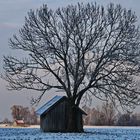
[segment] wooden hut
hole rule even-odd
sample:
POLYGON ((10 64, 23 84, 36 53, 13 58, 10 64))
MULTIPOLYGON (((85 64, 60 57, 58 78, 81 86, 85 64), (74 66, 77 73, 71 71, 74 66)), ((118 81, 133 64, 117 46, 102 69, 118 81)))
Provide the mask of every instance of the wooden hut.
MULTIPOLYGON (((64 96, 56 96, 53 98, 36 111, 37 114, 40 115, 40 127, 43 132, 65 132, 67 130, 68 118, 68 102, 66 97, 64 96)), ((82 131, 83 129, 83 123, 82 116, 83 114, 87 115, 86 114, 82 109, 78 108, 77 111, 77 118, 76 120, 77 124, 76 124, 79 131, 82 131)))

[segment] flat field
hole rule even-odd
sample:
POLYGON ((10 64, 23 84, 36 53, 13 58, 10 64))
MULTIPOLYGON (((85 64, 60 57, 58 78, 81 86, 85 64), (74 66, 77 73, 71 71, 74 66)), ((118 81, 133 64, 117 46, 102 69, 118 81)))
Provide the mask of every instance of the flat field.
POLYGON ((0 140, 140 140, 140 127, 87 127, 83 130, 85 130, 85 133, 45 133, 41 132, 39 128, 0 128, 0 140))

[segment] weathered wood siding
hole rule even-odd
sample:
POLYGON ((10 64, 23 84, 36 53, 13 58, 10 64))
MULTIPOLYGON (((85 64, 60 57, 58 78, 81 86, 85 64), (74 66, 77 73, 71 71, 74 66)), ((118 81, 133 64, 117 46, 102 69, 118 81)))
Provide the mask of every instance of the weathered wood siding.
POLYGON ((78 111, 77 112, 77 127, 80 133, 80 130, 82 133, 83 129, 83 122, 82 113, 78 111))
POLYGON ((66 123, 65 119, 67 118, 65 118, 66 110, 65 112, 66 108, 66 102, 65 100, 56 105, 56 107, 51 110, 44 115, 42 115, 40 119, 41 119, 41 127, 42 131, 47 132, 47 131, 52 132, 54 132, 65 131, 66 127, 66 123))

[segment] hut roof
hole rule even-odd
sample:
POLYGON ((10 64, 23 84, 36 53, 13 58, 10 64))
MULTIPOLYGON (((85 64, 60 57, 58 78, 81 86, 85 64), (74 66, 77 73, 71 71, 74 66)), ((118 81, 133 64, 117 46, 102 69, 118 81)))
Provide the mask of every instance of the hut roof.
POLYGON ((22 120, 16 120, 14 121, 18 124, 24 124, 24 121, 22 120))
POLYGON ((39 115, 41 115, 45 112, 46 112, 54 105, 61 99, 65 97, 63 96, 56 96, 53 98, 41 107, 35 112, 39 115))
MULTIPOLYGON (((36 112, 38 115, 42 115, 42 114, 46 113, 59 102, 64 99, 66 99, 66 97, 64 96, 59 96, 57 95, 54 97, 49 101, 37 110, 36 112)), ((78 107, 77 109, 83 114, 87 115, 82 109, 78 107)))

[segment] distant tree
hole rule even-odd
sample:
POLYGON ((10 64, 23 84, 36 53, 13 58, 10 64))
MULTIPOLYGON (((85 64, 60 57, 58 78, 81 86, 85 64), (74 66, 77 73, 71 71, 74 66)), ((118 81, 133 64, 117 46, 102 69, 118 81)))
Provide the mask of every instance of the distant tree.
POLYGON ((23 121, 27 124, 37 124, 38 123, 37 120, 37 116, 35 112, 35 109, 33 108, 31 108, 31 111, 28 107, 24 107, 19 105, 14 105, 11 107, 13 120, 22 120, 20 119, 25 120, 23 121))
POLYGON ((89 123, 91 111, 91 107, 90 109, 87 105, 85 105, 81 108, 88 114, 86 115, 84 115, 83 119, 84 125, 92 125, 89 123))
POLYGON ((110 4, 105 8, 96 4, 91 3, 85 4, 78 4, 76 5, 69 5, 63 8, 59 8, 55 10, 49 9, 46 5, 35 11, 31 10, 25 20, 25 24, 19 32, 19 36, 14 35, 12 40, 10 38, 10 48, 24 51, 28 57, 20 60, 19 58, 10 56, 4 57, 4 66, 5 74, 3 77, 9 84, 9 89, 16 90, 31 89, 43 92, 34 102, 39 102, 47 90, 54 89, 64 91, 68 99, 70 108, 69 111, 68 126, 67 131, 77 132, 76 119, 76 110, 79 105, 83 95, 90 94, 91 99, 95 97, 104 100, 108 97, 111 101, 120 103, 122 107, 132 107, 135 105, 139 104, 139 97, 140 93, 136 87, 135 81, 133 77, 138 75, 140 71, 140 33, 137 24, 137 17, 133 11, 124 9, 119 5, 110 4))
POLYGON ((136 113, 134 114, 132 114, 130 122, 131 126, 140 126, 140 114, 136 113))
POLYGON ((101 111, 99 107, 95 108, 97 109, 92 109, 92 113, 91 120, 90 120, 92 125, 104 125, 105 123, 105 116, 101 111))
POLYGON ((116 117, 116 112, 115 108, 112 103, 106 103, 108 102, 104 103, 103 103, 101 107, 92 108, 92 109, 86 106, 83 107, 83 108, 87 113, 88 115, 84 117, 84 124, 87 125, 115 125, 116 117))
POLYGON ((5 119, 1 122, 4 124, 8 124, 11 123, 9 119, 7 118, 3 118, 5 119))
POLYGON ((117 125, 126 126, 140 126, 140 114, 134 113, 136 114, 125 113, 127 114, 123 114, 119 115, 121 117, 118 118, 117 125))
POLYGON ((111 103, 105 102, 107 103, 103 103, 101 110, 101 112, 104 116, 103 120, 104 118, 104 125, 114 125, 115 122, 116 112, 114 105, 111 103))
POLYGON ((97 125, 98 122, 97 122, 100 114, 101 113, 94 108, 92 108, 92 109, 86 106, 83 107, 84 111, 88 114, 87 115, 83 117, 84 123, 86 125, 97 125))
POLYGON ((19 120, 23 119, 22 113, 21 113, 23 109, 23 107, 18 105, 13 105, 11 108, 12 113, 11 113, 14 120, 17 119, 15 120, 19 120))
POLYGON ((130 126, 139 126, 140 125, 140 121, 136 119, 138 118, 135 116, 137 115, 133 114, 130 119, 130 126))
POLYGON ((20 110, 22 118, 23 119, 25 123, 30 124, 30 119, 31 121, 30 115, 30 111, 28 107, 22 107, 21 112, 20 110))
POLYGON ((121 114, 119 118, 118 117, 117 125, 120 126, 130 126, 130 122, 131 118, 130 113, 125 113, 127 114, 121 114))
POLYGON ((38 118, 34 108, 31 108, 30 115, 30 124, 38 124, 38 122, 37 118, 38 118))

